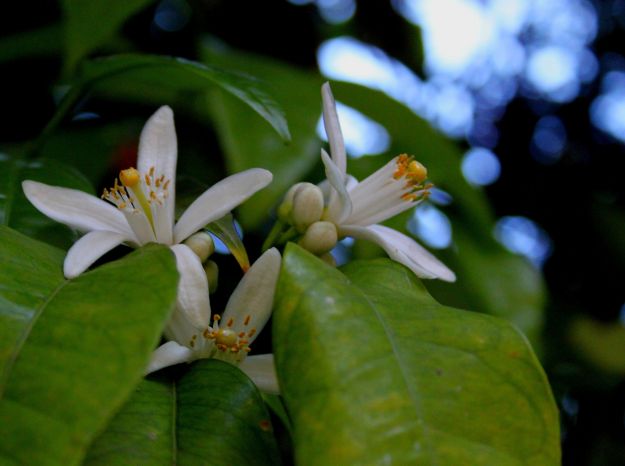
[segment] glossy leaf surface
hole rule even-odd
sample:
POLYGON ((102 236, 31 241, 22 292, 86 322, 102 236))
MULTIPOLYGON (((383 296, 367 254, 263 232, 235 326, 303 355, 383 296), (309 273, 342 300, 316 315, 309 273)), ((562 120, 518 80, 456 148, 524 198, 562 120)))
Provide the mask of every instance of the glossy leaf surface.
POLYGON ((278 105, 263 88, 263 84, 250 76, 234 73, 218 68, 179 58, 149 55, 127 54, 92 60, 85 62, 78 79, 72 82, 73 87, 67 95, 66 102, 70 102, 81 94, 91 89, 102 90, 113 90, 118 86, 129 86, 140 84, 144 87, 151 87, 173 89, 180 93, 205 92, 216 86, 235 96, 254 110, 266 120, 285 141, 290 138, 288 127, 282 111, 278 105))
POLYGON ((294 245, 289 245, 285 254, 274 319, 274 348, 281 387, 293 421, 296 458, 301 465, 339 464, 508 465, 559 465, 559 431, 557 410, 544 373, 525 338, 507 322, 488 316, 442 306, 435 301, 409 270, 386 259, 353 262, 344 269, 345 275, 294 245))
POLYGON ((63 253, 57 249, 26 237, 6 227, 0 227, 0 426, 0 463, 15 465, 70 465, 79 463, 88 445, 130 393, 141 377, 175 301, 178 276, 173 255, 168 248, 157 246, 143 248, 122 259, 99 267, 72 280, 65 280, 62 273, 63 253))
POLYGON ((180 371, 162 371, 141 382, 135 392, 109 425, 107 429, 93 444, 84 463, 89 466, 102 465, 140 465, 147 466, 194 465, 229 466, 235 465, 268 466, 279 465, 280 461, 268 414, 260 394, 252 382, 236 367, 217 360, 202 360, 180 371))

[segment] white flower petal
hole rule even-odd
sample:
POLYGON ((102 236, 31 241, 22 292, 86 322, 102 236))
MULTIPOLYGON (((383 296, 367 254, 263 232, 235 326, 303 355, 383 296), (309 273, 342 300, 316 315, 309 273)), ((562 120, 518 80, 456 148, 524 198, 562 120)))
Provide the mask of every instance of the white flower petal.
POLYGON ((131 228, 133 232, 133 240, 138 247, 152 242, 156 242, 156 237, 148 219, 142 210, 129 211, 123 210, 122 212, 128 224, 131 228))
POLYGON ((380 225, 373 225, 366 227, 349 225, 340 227, 340 234, 367 240, 374 242, 383 248, 392 259, 404 265, 410 269, 418 276, 422 278, 438 278, 445 281, 453 282, 456 278, 454 273, 435 257, 411 238, 390 228, 380 225))
POLYGON ((173 341, 169 341, 158 348, 152 354, 151 359, 145 372, 146 375, 150 373, 166 367, 184 362, 189 362, 193 360, 193 352, 192 350, 173 341))
POLYGON ((185 245, 179 244, 171 247, 176 257, 176 263, 180 278, 178 286, 177 301, 177 307, 174 312, 179 312, 194 326, 198 329, 202 329, 208 327, 210 316, 210 304, 208 290, 208 283, 207 278, 201 263, 197 256, 190 248, 185 245))
POLYGON ((153 202, 150 207, 154 224, 154 231, 157 243, 169 245, 173 244, 173 231, 174 221, 172 216, 173 212, 173 208, 169 208, 170 199, 169 197, 165 200, 163 205, 153 202))
POLYGON ((334 162, 343 175, 346 173, 346 154, 344 142, 336 109, 336 105, 329 83, 325 82, 322 86, 323 118, 324 124, 330 147, 330 152, 334 162))
POLYGON ((180 309, 176 308, 167 323, 163 332, 166 338, 167 339, 176 341, 182 344, 189 344, 194 335, 201 335, 202 331, 191 324, 186 315, 180 309))
POLYGON ((235 331, 246 331, 253 328, 257 331, 250 339, 250 344, 262 329, 270 317, 273 306, 275 291, 281 264, 281 256, 276 248, 271 248, 258 258, 243 277, 229 299, 222 320, 227 323, 232 317, 235 331), (250 318, 247 325, 243 325, 249 315, 250 318))
MULTIPOLYGON (((325 203, 328 204, 332 186, 326 178, 319 183, 317 185, 321 190, 323 194, 325 203)), ((354 187, 358 185, 358 180, 353 176, 348 174, 347 177, 346 189, 349 194, 354 187)))
POLYGON ((357 179, 353 176, 348 174, 347 177, 346 190, 349 192, 351 192, 359 183, 357 179))
POLYGON ((266 393, 279 395, 280 391, 276 373, 273 354, 263 354, 261 355, 257 355, 249 356, 239 364, 239 368, 248 375, 260 390, 266 393))
POLYGON ((74 229, 84 232, 99 230, 113 231, 129 237, 134 237, 122 213, 117 208, 106 202, 82 191, 61 187, 52 186, 30 180, 22 182, 23 191, 30 202, 40 211, 47 216, 74 229))
POLYGON ((418 202, 403 199, 393 200, 376 199, 372 198, 367 209, 366 204, 359 202, 358 208, 353 209, 352 214, 345 220, 345 224, 366 226, 382 222, 416 206, 418 202))
POLYGON ((169 212, 167 217, 173 224, 175 201, 175 182, 177 159, 177 140, 174 123, 173 113, 170 107, 162 106, 155 112, 145 124, 140 137, 137 166, 140 173, 145 174, 149 172, 151 167, 154 167, 154 173, 157 177, 164 175, 165 179, 170 181, 169 188, 169 196, 165 206, 169 212))
POLYGON ((258 168, 254 168, 230 176, 215 184, 194 201, 182 215, 174 228, 174 242, 179 243, 209 223, 222 217, 249 198, 255 193, 269 184, 273 178, 271 172, 258 168))
POLYGON ((330 194, 328 204, 328 211, 330 220, 339 224, 351 214, 352 208, 351 200, 346 188, 346 177, 330 158, 325 150, 321 148, 321 155, 322 161, 325 167, 325 171, 326 177, 329 183, 334 189, 330 190, 330 194))
POLYGON ((79 275, 83 272, 98 259, 110 250, 124 242, 130 240, 127 236, 119 233, 108 231, 94 231, 88 233, 77 241, 69 250, 64 261, 64 274, 66 278, 70 279, 79 275))

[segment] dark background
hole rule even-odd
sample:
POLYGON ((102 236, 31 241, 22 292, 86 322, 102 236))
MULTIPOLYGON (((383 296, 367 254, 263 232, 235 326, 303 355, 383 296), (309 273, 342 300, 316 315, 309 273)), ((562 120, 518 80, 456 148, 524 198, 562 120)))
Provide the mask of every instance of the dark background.
MULTIPOLYGON (((598 16, 598 32, 590 48, 600 64, 595 79, 583 84, 577 97, 567 103, 557 103, 520 91, 502 110, 495 122, 500 137, 492 149, 501 163, 501 176, 485 189, 497 216, 525 216, 544 229, 552 243, 551 253, 542 267, 548 290, 543 361, 561 409, 564 465, 625 465, 625 386, 620 371, 606 371, 581 355, 570 342, 569 324, 581 315, 618 327, 625 299, 625 182, 625 149, 622 143, 593 126, 588 110, 601 91, 601 79, 608 71, 625 70, 625 59, 621 55, 625 41, 625 9, 622 1, 591 2, 598 16), (565 150, 555 162, 545 164, 532 155, 532 137, 538 120, 545 115, 558 116, 567 134, 565 150)), ((428 74, 422 69, 423 51, 418 42, 419 31, 386 2, 357 2, 355 14, 346 22, 331 25, 319 14, 323 9, 313 4, 297 5, 284 1, 269 2, 198 0, 183 3, 192 14, 182 28, 171 33, 158 28, 153 21, 158 2, 135 15, 123 25, 122 36, 142 52, 197 58, 196 40, 206 32, 232 46, 276 58, 307 69, 317 68, 316 51, 323 41, 336 36, 349 35, 385 51, 425 79, 428 74)), ((2 119, 0 141, 15 143, 36 138, 54 112, 53 86, 61 77, 61 59, 51 52, 0 60, 2 119)), ((0 19, 0 30, 6 42, 14 34, 56 24, 63 17, 58 4, 42 1, 5 3, 0 19)), ((612 351, 625 353, 625 339, 617 340, 612 351)), ((468 150, 472 137, 458 138, 457 143, 468 150)), ((54 49, 55 44, 42 44, 42 50, 54 49)), ((604 334, 597 332, 596 339, 600 344, 604 334)))

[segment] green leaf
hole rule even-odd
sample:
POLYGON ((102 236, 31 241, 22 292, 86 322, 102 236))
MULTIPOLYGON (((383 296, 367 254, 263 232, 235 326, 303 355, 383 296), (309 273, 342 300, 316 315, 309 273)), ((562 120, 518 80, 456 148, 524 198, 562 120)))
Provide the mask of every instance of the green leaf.
POLYGON ((65 16, 65 39, 66 69, 71 70, 79 60, 104 43, 113 36, 116 31, 120 28, 127 18, 151 4, 155 0, 108 0, 104 2, 85 0, 63 0, 62 4, 65 16))
POLYGON ((174 258, 168 248, 156 245, 141 249, 121 260, 106 264, 69 281, 65 280, 62 273, 63 252, 26 237, 6 227, 0 228, 0 393, 0 463, 15 465, 72 465, 80 462, 88 445, 128 396, 142 375, 175 301, 178 277, 174 258))
POLYGON ((218 360, 203 360, 195 363, 180 377, 170 371, 162 371, 141 382, 136 391, 101 436, 97 438, 88 453, 84 466, 109 465, 137 465, 148 466, 193 465, 230 466, 234 465, 267 466, 280 465, 279 454, 273 435, 268 413, 263 403, 262 398, 252 381, 236 367, 218 360))
MULTIPOLYGON (((254 110, 268 122, 284 140, 289 140, 290 136, 287 124, 282 111, 278 105, 263 88, 263 84, 251 76, 230 72, 226 70, 180 58, 149 55, 127 54, 91 60, 85 62, 77 79, 70 83, 72 87, 64 99, 70 103, 89 90, 108 91, 134 86, 165 88, 173 89, 180 93, 200 93, 212 90, 216 86, 236 97, 254 110)), ((59 111, 67 111, 68 104, 62 104, 59 111)))
POLYGON ((386 259, 353 262, 344 269, 345 275, 292 244, 287 247, 278 288, 278 300, 274 314, 274 349, 282 393, 293 421, 296 458, 299 465, 333 464, 348 465, 362 464, 475 465, 559 465, 559 438, 558 413, 544 373, 525 338, 507 322, 489 316, 446 307, 437 303, 408 269, 386 259))
POLYGON ((215 91, 209 101, 219 138, 225 153, 227 170, 232 173, 255 167, 264 167, 274 174, 273 182, 240 207, 237 216, 245 229, 257 227, 267 219, 267 215, 291 185, 301 180, 320 160, 320 142, 316 134, 316 126, 321 114, 321 77, 313 73, 305 72, 267 58, 211 46, 210 42, 205 42, 202 52, 204 61, 229 69, 237 69, 254 75, 271 84, 272 93, 281 103, 287 115, 292 136, 291 143, 286 144, 272 132, 246 112, 240 102, 223 92, 215 91), (243 131, 246 137, 240 136, 243 131))
POLYGON ((52 25, 11 35, 0 39, 0 63, 21 59, 43 57, 60 53, 62 38, 62 32, 60 24, 52 24, 52 25))
POLYGON ((57 161, 44 159, 29 161, 17 156, 0 153, 0 224, 10 227, 32 237, 63 248, 69 247, 74 239, 74 234, 70 229, 47 217, 41 213, 26 199, 21 186, 22 180, 33 180, 52 185, 71 188, 93 193, 93 188, 90 184, 81 174, 71 167, 57 161))

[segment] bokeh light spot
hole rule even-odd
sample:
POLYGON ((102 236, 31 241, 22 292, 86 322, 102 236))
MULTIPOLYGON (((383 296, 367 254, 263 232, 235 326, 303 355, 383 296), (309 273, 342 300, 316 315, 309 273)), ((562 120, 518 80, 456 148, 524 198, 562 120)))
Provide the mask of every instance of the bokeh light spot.
POLYGON ((463 174, 469 183, 480 186, 492 184, 500 177, 501 167, 498 157, 491 151, 484 148, 473 148, 466 153, 462 161, 461 167, 463 174))
POLYGON ((512 252, 525 256, 529 261, 537 267, 541 267, 552 251, 552 242, 547 233, 533 221, 525 217, 519 216, 507 216, 500 219, 496 224, 494 233, 496 238, 505 247, 512 252))
POLYGON ((443 249, 449 247, 452 241, 452 232, 451 223, 446 215, 440 210, 429 203, 420 205, 416 208, 413 215, 409 221, 407 227, 410 232, 414 234, 428 246, 435 249, 443 249))

